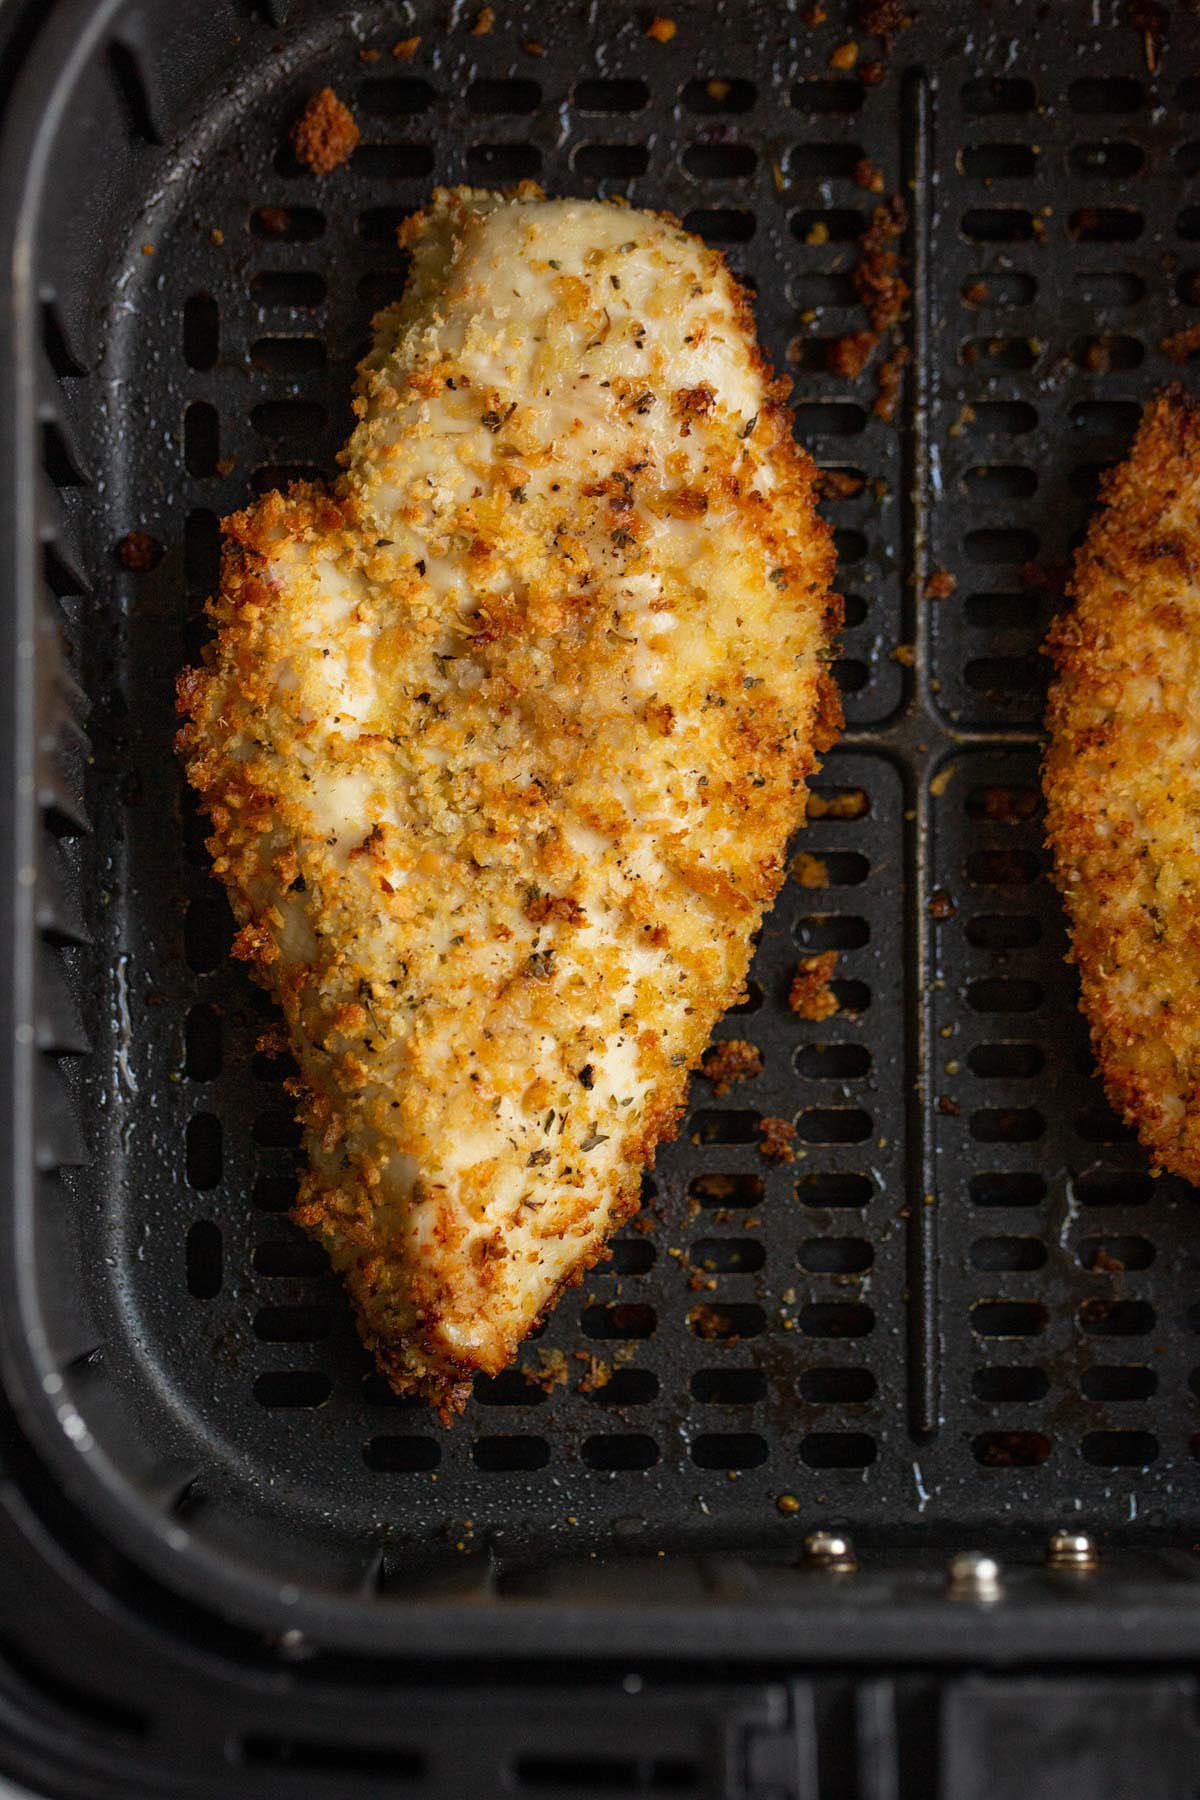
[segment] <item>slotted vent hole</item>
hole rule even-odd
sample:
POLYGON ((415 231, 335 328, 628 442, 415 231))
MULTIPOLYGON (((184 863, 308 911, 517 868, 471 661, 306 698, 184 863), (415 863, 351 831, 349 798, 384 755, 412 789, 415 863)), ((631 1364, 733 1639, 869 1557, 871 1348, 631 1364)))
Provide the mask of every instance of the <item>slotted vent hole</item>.
POLYGON ((1143 1430, 1101 1430, 1088 1433, 1083 1438, 1081 1447, 1084 1460, 1095 1465, 1109 1468, 1148 1467, 1159 1455, 1159 1441, 1153 1433, 1143 1430))
POLYGON ((701 1774, 699 1765, 686 1759, 649 1757, 629 1758, 609 1754, 549 1755, 523 1754, 513 1763, 512 1778, 518 1791, 543 1792, 552 1790, 555 1796, 568 1794, 632 1796, 645 1793, 700 1794, 701 1774))
POLYGON ((367 1468, 375 1473, 394 1474, 427 1472, 437 1468, 441 1460, 441 1446, 435 1439, 414 1435, 382 1435, 371 1438, 364 1446, 363 1455, 367 1468))
POLYGON ((653 1438, 643 1433, 607 1433, 591 1435, 583 1440, 580 1454, 589 1468, 604 1471, 644 1471, 654 1466, 660 1459, 659 1447, 653 1438))
POLYGON ((1021 1469, 1035 1467, 1047 1461, 1052 1451, 1052 1441, 1045 1433, 1032 1430, 1002 1430, 983 1433, 973 1439, 972 1450, 976 1461, 990 1469, 1021 1469))
POLYGON ((690 1260, 696 1268, 707 1273, 749 1273, 761 1268, 766 1258, 765 1248, 759 1240, 752 1238, 710 1238, 697 1239, 691 1247, 690 1260))
POLYGON ((329 1375, 319 1370, 282 1370, 264 1372, 256 1378, 253 1390, 254 1400, 267 1409, 314 1409, 324 1405, 332 1395, 333 1385, 329 1375))
POLYGON ((1106 1402, 1132 1402, 1152 1398, 1158 1389, 1158 1377, 1155 1371, 1144 1365, 1096 1365, 1083 1371, 1080 1380, 1080 1389, 1085 1398, 1106 1402))
POLYGON ((699 1369, 691 1378, 691 1392, 694 1399, 701 1404, 727 1406, 747 1406, 755 1404, 764 1398, 767 1392, 767 1377, 758 1369, 699 1369))
POLYGON ((472 1448, 472 1457, 477 1468, 487 1473, 513 1473, 533 1471, 545 1467, 550 1459, 550 1445, 543 1436, 528 1434, 500 1434, 476 1438, 472 1448))
POLYGON ((183 348, 185 360, 190 368, 200 371, 209 370, 216 364, 219 352, 220 315, 218 303, 210 294, 198 294, 189 297, 184 306, 183 317, 183 348))
POLYGON ((958 153, 958 161, 961 172, 969 178, 987 181, 1031 178, 1037 170, 1038 151, 1035 146, 1023 143, 990 142, 964 146, 958 153))
POLYGON ((814 1432, 808 1434, 801 1440, 800 1451, 803 1461, 811 1467, 824 1470, 857 1470, 873 1465, 878 1454, 875 1438, 862 1432, 814 1432))
POLYGON ((976 1398, 988 1404, 1027 1404, 1044 1398, 1049 1390, 1049 1380, 1045 1370, 1037 1366, 1015 1365, 993 1365, 974 1370, 972 1378, 972 1390, 976 1398))
POLYGON ((811 1404, 838 1406, 866 1404, 875 1397, 877 1390, 876 1377, 869 1368, 855 1366, 815 1366, 802 1371, 799 1380, 799 1391, 802 1398, 811 1404))
POLYGON ((218 1225, 211 1220, 199 1220, 189 1228, 185 1242, 185 1261, 187 1290, 192 1297, 205 1300, 214 1298, 220 1293, 223 1283, 223 1268, 224 1258, 222 1233, 218 1225))
POLYGON ((658 1398, 660 1391, 659 1377, 651 1370, 635 1368, 616 1368, 602 1381, 588 1388, 588 1398, 595 1404, 620 1408, 649 1404, 658 1398))
POLYGON ((798 1251, 798 1264, 809 1273, 847 1276, 861 1274, 870 1268, 874 1260, 874 1248, 868 1240, 860 1237, 811 1237, 804 1240, 798 1251))

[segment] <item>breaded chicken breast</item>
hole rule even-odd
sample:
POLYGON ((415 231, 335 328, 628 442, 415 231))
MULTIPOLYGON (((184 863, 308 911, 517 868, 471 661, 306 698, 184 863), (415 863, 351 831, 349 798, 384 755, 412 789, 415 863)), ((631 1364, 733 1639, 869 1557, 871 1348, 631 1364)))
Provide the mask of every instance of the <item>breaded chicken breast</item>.
POLYGON ((1105 479, 1101 505, 1078 556, 1071 590, 1074 606, 1055 623, 1047 647, 1058 671, 1050 692, 1044 781, 1056 876, 1067 905, 1085 1012, 1111 1103, 1147 1146, 1156 1165, 1200 1183, 1200 468, 1200 409, 1177 388, 1148 405, 1128 459, 1105 479))
POLYGON ((475 1371, 499 1371, 546 1308, 602 1254, 606 1236, 638 1207, 640 1176, 682 1110, 688 1078, 722 1012, 742 994, 754 934, 778 887, 816 749, 831 741, 839 710, 824 666, 837 618, 830 535, 813 510, 813 470, 756 344, 748 304, 719 257, 669 219, 606 204, 445 191, 402 232, 413 263, 403 302, 378 315, 336 491, 296 486, 228 519, 214 643, 180 685, 182 755, 212 823, 210 849, 240 926, 235 950, 280 1002, 295 1059, 308 1162, 297 1213, 345 1277, 366 1340, 395 1389, 459 1408, 475 1371))

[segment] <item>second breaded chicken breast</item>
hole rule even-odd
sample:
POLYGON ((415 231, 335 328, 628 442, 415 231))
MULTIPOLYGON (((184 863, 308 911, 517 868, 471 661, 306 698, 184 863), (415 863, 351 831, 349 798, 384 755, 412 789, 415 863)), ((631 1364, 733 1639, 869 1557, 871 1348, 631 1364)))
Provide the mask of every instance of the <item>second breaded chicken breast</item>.
POLYGON ((405 229, 414 267, 404 302, 379 316, 338 489, 271 494, 231 520, 208 660, 181 680, 182 752, 214 825, 210 846, 241 929, 236 948, 280 1001, 297 1061, 309 1164, 298 1214, 345 1276, 367 1340, 397 1390, 458 1407, 476 1370, 500 1370, 547 1306, 602 1253, 606 1236, 638 1206, 640 1175, 673 1125, 714 1022, 741 993, 756 930, 777 889, 816 750, 828 742, 839 711, 824 663, 836 619, 830 535, 813 510, 813 471, 756 345, 747 304, 720 257, 669 219, 609 204, 445 192, 405 229))
POLYGON ((1073 606, 1054 625, 1047 646, 1058 671, 1050 692, 1044 782, 1056 878, 1066 900, 1082 998, 1109 1098, 1160 1166, 1200 1184, 1200 409, 1177 388, 1148 405, 1128 459, 1107 476, 1100 507, 1077 559, 1071 591, 1073 606))

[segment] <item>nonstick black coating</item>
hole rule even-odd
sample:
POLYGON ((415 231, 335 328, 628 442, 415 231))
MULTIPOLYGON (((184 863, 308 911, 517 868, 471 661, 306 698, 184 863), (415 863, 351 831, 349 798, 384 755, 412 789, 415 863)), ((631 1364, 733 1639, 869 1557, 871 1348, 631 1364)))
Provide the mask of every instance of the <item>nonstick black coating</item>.
MULTIPOLYGON (((46 449, 93 593, 58 572, 92 707, 85 787, 91 834, 59 821, 93 943, 55 956, 91 1047, 68 1062, 88 1160, 63 1171, 69 1247, 39 1270, 53 1358, 88 1434, 178 1537, 308 1581, 405 1591, 420 1566, 511 1550, 582 1559, 594 1548, 788 1550, 811 1525, 836 1518, 878 1544, 1037 1539, 1070 1518, 1129 1542, 1187 1542, 1196 1534, 1197 1222, 1190 1189, 1151 1178, 1093 1082, 1056 896, 1046 882, 1037 787, 1042 635, 1104 464, 1122 453, 1144 395, 1175 372, 1158 342, 1200 315, 1196 27, 1181 16, 1160 53, 1111 6, 934 5, 887 50, 830 0, 826 24, 753 1, 664 7, 678 30, 661 44, 633 6, 501 4, 487 32, 474 9, 299 6, 273 31, 246 7, 206 21, 226 73, 175 103, 186 13, 150 5, 97 63, 106 105, 128 138, 129 228, 79 252, 47 319, 76 437, 51 428, 46 449), (719 1028, 762 1049, 764 1073, 721 1099, 697 1079, 688 1121, 647 1185, 644 1218, 451 1429, 388 1394, 358 1346, 347 1305, 318 1253, 286 1218, 298 1157, 283 1068, 254 1049, 272 1010, 228 957, 230 927, 171 748, 173 679, 203 641, 222 515, 256 491, 332 468, 371 314, 404 280, 393 228, 441 182, 507 183, 527 176, 556 193, 617 195, 674 212, 720 247, 752 287, 763 344, 795 381, 797 428, 822 466, 862 477, 854 494, 830 500, 848 619, 840 663, 848 730, 815 786, 825 805, 796 843, 814 887, 792 878, 761 936, 750 1003, 719 1028), (864 325, 851 278, 871 209, 896 194, 906 206, 902 393, 893 419, 876 416, 876 362, 856 381, 827 373, 828 341, 864 325), (321 181, 295 167, 286 130, 308 94, 330 81, 363 127, 354 161, 321 181), (798 957, 836 948, 838 1016, 808 1024, 785 1004, 798 957), (762 1115, 796 1120, 796 1161, 769 1166, 757 1149, 762 1115), (116 547, 134 529, 162 548, 152 569, 126 568, 116 547)), ((104 138, 79 127, 65 187, 86 194, 104 138)))

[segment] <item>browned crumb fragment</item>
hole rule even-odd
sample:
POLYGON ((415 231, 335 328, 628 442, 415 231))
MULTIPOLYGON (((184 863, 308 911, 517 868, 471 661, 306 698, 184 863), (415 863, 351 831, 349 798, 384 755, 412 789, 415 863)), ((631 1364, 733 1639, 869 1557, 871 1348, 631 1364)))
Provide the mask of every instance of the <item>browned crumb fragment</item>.
POLYGON ((383 54, 383 50, 360 50, 358 54, 358 59, 360 63, 366 63, 368 67, 373 63, 377 63, 383 54))
POLYGON ((117 559, 124 568, 135 573, 147 572, 157 566, 164 553, 163 545, 150 534, 142 530, 132 530, 119 540, 116 546, 117 559))
POLYGON ((787 1515, 798 1513, 801 1509, 800 1503, 796 1496, 790 1493, 782 1493, 776 1499, 777 1510, 781 1513, 787 1515))
POLYGON ((224 244, 224 232, 218 227, 213 227, 210 232, 210 237, 212 244, 219 246, 224 244))
POLYGON ((864 157, 855 165, 854 178, 857 185, 876 195, 882 195, 884 191, 884 177, 882 169, 868 158, 864 157))
POLYGON ((979 279, 968 284, 963 290, 962 296, 965 303, 972 306, 981 306, 987 301, 987 288, 985 283, 979 279))
POLYGON ((802 888, 811 889, 818 889, 826 887, 828 883, 828 875, 827 866, 822 859, 807 852, 799 852, 793 861, 792 874, 802 888))
POLYGON ((576 1359, 584 1363, 586 1367, 577 1384, 577 1391, 583 1394, 594 1393, 608 1384, 613 1372, 612 1365, 590 1352, 576 1351, 574 1355, 576 1359))
POLYGON ((890 49, 893 40, 903 30, 911 26, 916 15, 904 4, 904 0, 858 0, 856 12, 857 25, 865 32, 883 38, 890 49))
POLYGON ((1111 367, 1111 345, 1104 338, 1091 338, 1085 344, 1082 355, 1082 362, 1085 370, 1092 373, 1107 373, 1111 367))
POLYGON ((539 1347, 537 1351, 538 1367, 525 1367, 524 1372, 530 1382, 549 1394, 556 1386, 566 1385, 569 1375, 566 1353, 560 1348, 549 1348, 539 1347))
POLYGON ((396 41, 392 48, 392 57, 400 61, 409 61, 413 59, 419 49, 421 42, 420 34, 396 41))
POLYGON ((218 460, 214 465, 214 472, 223 477, 231 474, 236 467, 236 459, 230 455, 218 460))
POLYGON ((767 1115, 759 1120, 761 1139, 759 1147, 760 1155, 770 1163, 791 1163, 794 1159, 793 1142, 796 1134, 794 1125, 791 1121, 767 1115))
POLYGON ((763 1065, 762 1055, 757 1047, 745 1040, 732 1039, 721 1041, 711 1046, 702 1059, 700 1072, 712 1084, 716 1095, 725 1095, 738 1083, 755 1078, 761 1073, 763 1065))
POLYGON ((1159 60, 1169 21, 1168 8, 1159 0, 1126 0, 1124 11, 1125 23, 1142 38, 1147 71, 1152 74, 1157 72, 1159 60))
POLYGON ((288 231, 290 223, 290 215, 287 209, 275 206, 263 206, 257 210, 257 219, 262 229, 267 235, 282 236, 288 231))
POLYGON ((874 87, 880 85, 886 77, 886 66, 883 61, 876 59, 871 59, 860 64, 858 72, 860 82, 865 87, 874 87))
POLYGON ((525 908, 526 916, 532 922, 539 925, 551 922, 560 922, 573 925, 586 923, 586 914, 582 906, 570 896, 554 896, 547 894, 537 894, 532 897, 525 908))
POLYGON ((478 14, 472 33, 477 37, 487 35, 492 31, 495 21, 495 12, 491 6, 484 6, 478 14))
POLYGON ((943 889, 937 889, 931 894, 928 904, 928 911, 931 918, 938 921, 945 921, 955 916, 957 909, 955 904, 949 894, 943 889))
POLYGON ((982 788, 974 798, 982 817, 993 823, 1017 824, 1031 818, 1037 809, 1039 795, 1032 789, 1014 789, 1010 787, 996 785, 982 788))
POLYGON ((950 1117, 961 1117, 962 1109, 960 1104, 947 1095, 941 1095, 938 1099, 937 1106, 939 1114, 950 1117))
POLYGON ((545 47, 540 41, 531 39, 523 41, 521 48, 526 54, 537 57, 541 57, 545 55, 545 47))
POLYGON ((817 1022, 830 1018, 838 1012, 839 1005, 830 985, 836 966, 837 951, 828 950, 805 957, 798 964, 789 989, 788 1002, 790 1009, 805 1020, 817 1022))
POLYGON ((809 6, 801 15, 802 21, 807 27, 815 29, 827 22, 828 14, 824 5, 818 3, 809 6))
POLYGON ((846 333, 830 341, 827 348, 826 360, 829 372, 847 379, 857 379, 868 364, 879 340, 875 332, 864 329, 858 331, 846 333))
POLYGON ((904 232, 907 222, 906 210, 901 197, 895 196, 886 204, 875 208, 870 222, 860 241, 860 256, 851 277, 856 296, 866 309, 873 329, 881 334, 899 321, 911 290, 899 271, 899 255, 895 245, 904 232))
POLYGON ((668 17, 656 16, 646 28, 646 36, 661 44, 666 44, 673 39, 677 31, 677 26, 674 20, 668 17))
POLYGON ((722 104, 728 97, 731 90, 731 82, 722 78, 711 78, 706 83, 706 93, 716 104, 722 104))
POLYGON ((156 252, 156 246, 151 242, 142 242, 141 249, 141 253, 145 256, 153 256, 156 252))
POLYGON ((854 69, 857 63, 859 54, 857 42, 847 41, 835 47, 829 56, 829 68, 839 72, 848 72, 854 69))
POLYGON ((1123 1274, 1126 1270, 1126 1266, 1122 1260, 1114 1256, 1108 1251, 1102 1247, 1095 1252, 1091 1267, 1096 1272, 1114 1274, 1123 1274))
POLYGON ((1186 363, 1200 348, 1200 321, 1164 337, 1160 342, 1159 348, 1171 361, 1181 364, 1186 363))
POLYGON ((828 502, 852 497, 861 491, 864 485, 864 477, 850 471, 839 469, 823 469, 818 471, 817 486, 820 497, 828 502))
POLYGON ((910 352, 907 346, 900 344, 880 366, 876 373, 877 393, 872 408, 874 415, 888 422, 893 418, 900 396, 902 371, 910 356, 910 352))
POLYGON ((298 160, 317 175, 325 175, 349 159, 358 143, 360 134, 352 114, 330 86, 325 86, 310 98, 291 132, 291 141, 298 160))
POLYGON ((923 589, 924 597, 929 600, 937 600, 949 598, 957 589, 957 578, 945 569, 932 570, 926 578, 923 589))
POLYGON ((260 1033, 255 1043, 255 1052, 269 1059, 278 1059, 288 1054, 290 1046, 285 1030, 282 1025, 270 1027, 260 1033))
POLYGON ((852 820, 865 816, 869 809, 869 799, 862 788, 853 788, 830 794, 824 794, 816 790, 810 790, 806 802, 806 815, 809 820, 819 819, 852 820))

